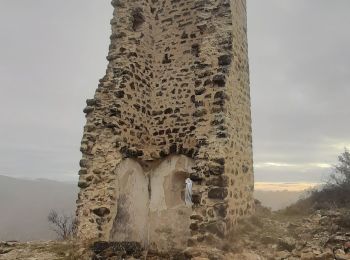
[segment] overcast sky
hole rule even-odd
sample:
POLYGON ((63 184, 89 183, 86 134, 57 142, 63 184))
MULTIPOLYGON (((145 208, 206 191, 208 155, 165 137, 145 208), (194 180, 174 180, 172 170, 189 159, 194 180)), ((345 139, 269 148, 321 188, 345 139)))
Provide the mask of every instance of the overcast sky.
MULTIPOLYGON (((350 147, 350 111, 348 106, 350 95, 349 81, 350 75, 350 35, 348 27, 350 23, 350 0, 248 0, 248 24, 254 147, 256 181, 322 181, 345 146, 350 147)), ((78 163, 81 156, 79 149, 85 119, 82 111, 85 106, 85 99, 93 97, 99 79, 105 74, 110 28, 109 21, 112 15, 112 8, 109 0, 0 0, 0 175, 33 178, 44 178, 73 181, 77 179, 78 163)))

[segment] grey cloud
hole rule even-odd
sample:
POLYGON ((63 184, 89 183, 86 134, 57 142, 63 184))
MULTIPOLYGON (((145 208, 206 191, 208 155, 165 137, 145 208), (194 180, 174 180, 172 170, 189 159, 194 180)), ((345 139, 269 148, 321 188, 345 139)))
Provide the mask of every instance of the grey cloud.
MULTIPOLYGON (((85 99, 92 97, 99 80, 105 72, 110 30, 109 21, 112 15, 111 1, 81 0, 62 0, 58 1, 36 0, 1 0, 0 5, 0 119, 0 174, 15 176, 42 177, 60 179, 77 178, 78 162, 80 158, 79 146, 85 120, 82 111, 85 105, 85 99)), ((248 0, 248 22, 255 163, 280 162, 296 164, 319 163, 334 163, 343 143, 350 145, 348 100, 350 96, 349 80, 350 54, 350 36, 348 31, 350 4, 348 0, 331 1, 327 0, 248 0), (335 148, 334 143, 341 147, 335 148)), ((327 170, 318 168, 302 170, 283 168, 256 168, 256 179, 269 181, 320 180, 327 170)))
POLYGON ((109 1, 82 0, 76 1, 65 0, 57 1, 35 0, 2 0, 0 4, 0 30, 1 34, 0 53, 0 122, 0 174, 14 176, 35 177, 42 177, 58 179, 76 179, 79 160, 81 156, 79 149, 83 126, 85 121, 82 111, 85 105, 85 99, 91 98, 98 83, 98 79, 103 76, 107 63, 105 57, 108 51, 110 29, 109 22, 113 11, 109 1))
MULTIPOLYGON (((332 148, 332 140, 337 140, 345 145, 350 143, 350 137, 349 133, 350 123, 347 119, 350 115, 347 105, 350 96, 349 81, 350 53, 348 47, 350 43, 350 36, 347 32, 347 26, 350 22, 348 14, 350 7, 350 3, 345 0, 336 1, 316 0, 304 1, 300 0, 292 1, 284 1, 272 0, 268 1, 248 0, 248 14, 252 100, 254 133, 255 161, 312 162, 335 162, 337 154, 342 150, 332 148)), ((319 169, 314 169, 306 173, 290 172, 286 174, 287 169, 279 169, 281 175, 295 176, 299 175, 316 180, 320 178, 319 169)), ((270 174, 257 169, 257 174, 262 176, 270 174)), ((273 175, 278 179, 278 171, 273 175)))

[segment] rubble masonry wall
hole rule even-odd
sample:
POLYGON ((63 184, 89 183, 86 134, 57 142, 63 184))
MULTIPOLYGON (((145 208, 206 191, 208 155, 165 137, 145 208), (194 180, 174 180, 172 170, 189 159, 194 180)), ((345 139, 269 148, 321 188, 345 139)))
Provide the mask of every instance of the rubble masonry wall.
POLYGON ((118 209, 118 166, 131 158, 144 167, 155 161, 160 162, 173 155, 183 155, 193 160, 194 166, 187 173, 194 183, 193 205, 189 223, 189 235, 186 247, 219 241, 227 235, 239 218, 249 215, 253 209, 253 173, 249 78, 247 45, 246 4, 244 0, 113 0, 114 12, 111 22, 112 28, 111 42, 107 58, 109 62, 105 76, 101 79, 93 99, 87 100, 87 106, 84 110, 87 120, 81 145, 82 157, 79 183, 80 191, 77 202, 78 232, 82 239, 93 239, 110 240, 118 209))

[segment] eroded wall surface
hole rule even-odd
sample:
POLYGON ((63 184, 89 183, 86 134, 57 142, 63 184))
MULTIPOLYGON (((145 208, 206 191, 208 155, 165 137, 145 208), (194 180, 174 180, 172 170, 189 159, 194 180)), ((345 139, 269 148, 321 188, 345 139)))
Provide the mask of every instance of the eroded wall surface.
POLYGON ((171 155, 162 160, 151 162, 143 166, 134 159, 126 159, 121 162, 116 170, 117 180, 115 184, 118 188, 116 195, 117 210, 110 236, 110 241, 134 241, 139 242, 146 248, 161 251, 182 250, 186 248, 187 241, 190 237, 190 217, 192 213, 192 208, 185 205, 184 197, 185 189, 185 179, 189 177, 190 173, 194 164, 193 159, 187 157, 182 155, 171 155))
POLYGON ((194 165, 193 159, 183 156, 174 156, 172 155, 163 160, 155 167, 149 171, 150 185, 150 194, 149 217, 149 248, 154 250, 163 251, 180 250, 185 249, 187 245, 187 241, 190 237, 190 231, 189 227, 191 222, 190 218, 192 214, 192 207, 186 206, 184 197, 185 193, 185 180, 189 177, 194 165))
POLYGON ((117 210, 109 240, 116 241, 136 241, 146 245, 148 238, 149 197, 149 180, 142 167, 140 164, 132 159, 126 159, 121 163, 119 164, 116 170, 117 179, 115 183, 114 183, 117 188, 116 199, 117 210))
MULTIPOLYGON (((96 238, 105 240, 134 238, 133 229, 123 232, 116 237, 119 216, 123 213, 120 205, 141 195, 133 190, 144 186, 147 179, 159 184, 148 184, 160 187, 178 182, 171 177, 156 173, 154 179, 148 177, 147 167, 154 169, 154 164, 170 169, 166 162, 169 155, 184 155, 193 160, 191 170, 185 170, 194 183, 193 206, 190 213, 175 209, 178 214, 183 214, 184 223, 188 224, 189 239, 177 240, 176 244, 183 244, 187 240, 187 246, 218 243, 227 235, 239 218, 249 215, 253 209, 253 174, 249 76, 247 48, 246 4, 244 0, 128 0, 113 0, 114 12, 111 22, 112 31, 106 75, 101 79, 94 98, 87 101, 85 111, 87 120, 81 147, 82 154, 79 186, 81 190, 77 201, 78 231, 80 238, 96 238), (120 198, 121 184, 124 180, 125 187, 134 182, 138 184, 124 189, 125 199, 120 198)), ((147 229, 147 233, 158 232, 159 239, 148 244, 163 249, 170 248, 165 226, 158 230, 147 229)), ((164 206, 164 201, 148 202, 141 200, 140 209, 146 203, 153 203, 155 208, 164 206)), ((164 219, 173 214, 168 206, 158 217, 164 219)), ((164 199, 168 204, 181 201, 171 196, 164 199)), ((139 208, 131 204, 128 208, 130 212, 139 208)), ((144 236, 140 230, 140 239, 144 236)))

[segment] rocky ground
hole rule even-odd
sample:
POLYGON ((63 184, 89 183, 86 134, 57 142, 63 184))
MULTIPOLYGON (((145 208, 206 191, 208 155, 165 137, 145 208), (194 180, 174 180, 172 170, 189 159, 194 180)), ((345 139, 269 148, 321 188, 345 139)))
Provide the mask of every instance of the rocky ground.
POLYGON ((237 236, 233 236, 230 246, 230 251, 238 251, 243 248, 258 255, 254 259, 274 259, 278 260, 287 259, 292 260, 296 259, 311 260, 350 260, 350 209, 338 209, 336 210, 320 210, 308 215, 288 215, 282 212, 258 212, 257 215, 241 224, 240 229, 235 232, 241 234, 241 238, 237 240, 237 236))
MULTIPOLYGON (((324 210, 317 211, 309 215, 288 215, 282 212, 272 212, 260 207, 255 216, 241 223, 236 232, 230 236, 230 240, 221 249, 193 248, 175 255, 158 254, 154 252, 148 252, 147 259, 169 259, 180 260, 184 259, 205 260, 227 260, 231 259, 242 260, 278 260, 287 259, 292 260, 296 259, 311 260, 350 260, 350 209, 324 210)), ((30 243, 0 242, 0 260, 13 260, 17 259, 34 260, 62 260, 91 259, 96 260, 101 259, 144 259, 146 254, 141 249, 137 243, 112 244, 100 243, 95 244, 93 248, 78 246, 71 242, 53 242, 30 243)))
POLYGON ((76 257, 79 252, 79 247, 71 242, 46 241, 44 242, 30 242, 26 243, 10 242, 0 242, 0 260, 76 260, 82 258, 76 257))

